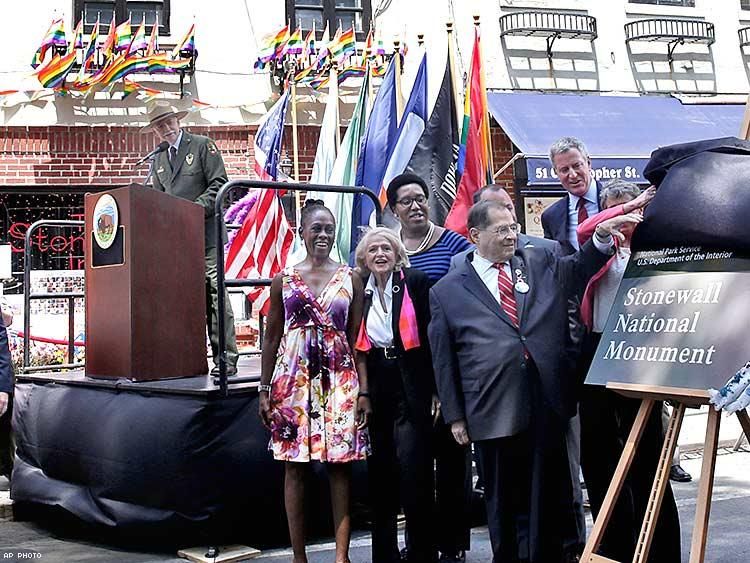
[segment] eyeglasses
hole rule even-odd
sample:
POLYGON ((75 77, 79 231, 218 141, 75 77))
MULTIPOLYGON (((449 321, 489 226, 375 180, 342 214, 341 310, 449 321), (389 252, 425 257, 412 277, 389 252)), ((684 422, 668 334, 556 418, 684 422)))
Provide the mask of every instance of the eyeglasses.
POLYGON ((517 235, 520 231, 520 225, 516 223, 502 226, 492 229, 480 229, 497 236, 505 238, 511 233, 517 235))
POLYGON ((427 198, 423 195, 420 195, 413 198, 409 198, 409 197, 401 199, 396 201, 397 204, 405 208, 411 207, 415 201, 419 206, 427 202, 427 198))

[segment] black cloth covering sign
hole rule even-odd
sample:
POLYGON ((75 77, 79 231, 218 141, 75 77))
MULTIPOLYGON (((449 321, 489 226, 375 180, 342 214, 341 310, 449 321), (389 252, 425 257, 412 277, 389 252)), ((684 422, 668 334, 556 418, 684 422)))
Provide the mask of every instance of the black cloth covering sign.
MULTIPOLYGON (((267 448, 269 435, 259 422, 257 392, 227 397, 145 393, 69 385, 21 382, 16 385, 14 421, 17 443, 12 495, 14 500, 57 507, 88 523, 123 534, 200 542, 234 530, 233 540, 255 545, 266 545, 286 539, 287 528, 283 505, 283 464, 273 460, 267 448)), ((311 522, 313 533, 330 532, 331 520, 324 467, 315 463, 307 497, 316 517, 311 522)), ((353 474, 363 495, 364 463, 353 474)))
POLYGON ((750 143, 733 137, 728 137, 668 146, 654 151, 644 173, 647 179, 658 188, 656 196, 646 209, 643 222, 635 231, 632 246, 634 251, 680 245, 697 245, 746 250, 750 248, 750 143))

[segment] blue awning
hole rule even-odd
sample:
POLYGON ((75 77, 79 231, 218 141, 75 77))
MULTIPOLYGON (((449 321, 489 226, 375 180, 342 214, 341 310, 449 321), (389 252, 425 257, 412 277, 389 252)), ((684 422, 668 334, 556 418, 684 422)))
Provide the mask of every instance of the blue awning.
POLYGON ((684 105, 677 98, 662 96, 643 96, 639 97, 560 94, 488 92, 489 111, 516 147, 527 156, 528 184, 556 184, 556 178, 546 159, 550 145, 562 136, 572 136, 582 139, 592 156, 594 171, 602 181, 616 176, 643 183, 642 170, 652 151, 663 146, 710 138, 737 136, 743 117, 744 105, 684 105))

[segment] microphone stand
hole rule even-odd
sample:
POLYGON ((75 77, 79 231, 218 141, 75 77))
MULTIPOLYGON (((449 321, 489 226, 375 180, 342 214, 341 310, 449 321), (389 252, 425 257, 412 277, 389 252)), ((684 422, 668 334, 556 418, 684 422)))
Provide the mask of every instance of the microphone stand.
POLYGON ((148 160, 149 164, 149 167, 148 172, 143 184, 144 186, 149 187, 149 182, 151 182, 152 177, 154 169, 155 159, 156 155, 152 155, 148 160))

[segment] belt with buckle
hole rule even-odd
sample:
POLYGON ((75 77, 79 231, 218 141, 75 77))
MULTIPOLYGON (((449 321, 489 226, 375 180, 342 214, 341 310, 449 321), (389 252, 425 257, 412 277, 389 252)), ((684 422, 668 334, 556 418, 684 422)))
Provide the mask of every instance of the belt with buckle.
POLYGON ((390 360, 394 360, 398 358, 398 352, 396 346, 391 346, 389 347, 383 347, 373 348, 373 350, 381 354, 385 359, 390 360))

